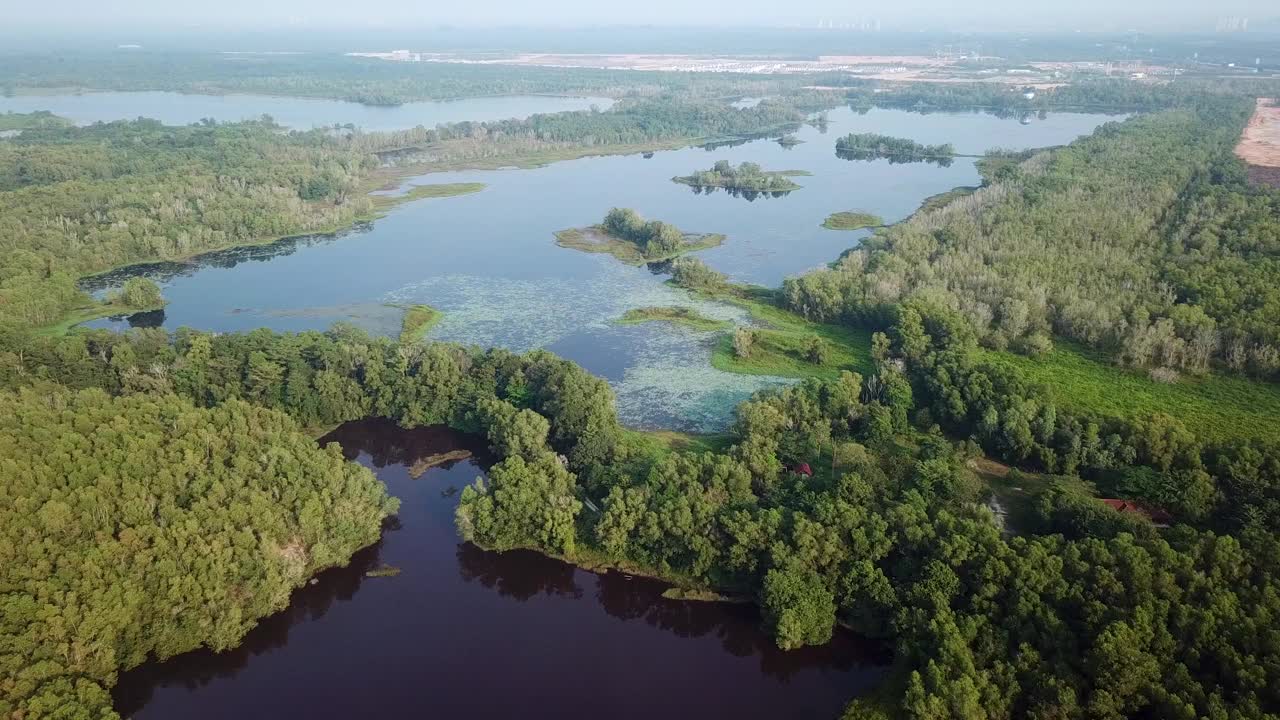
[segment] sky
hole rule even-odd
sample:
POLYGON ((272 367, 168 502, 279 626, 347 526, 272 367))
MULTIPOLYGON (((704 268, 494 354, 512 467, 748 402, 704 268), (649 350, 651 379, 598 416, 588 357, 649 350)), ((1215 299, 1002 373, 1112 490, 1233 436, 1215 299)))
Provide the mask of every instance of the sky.
POLYGON ((943 29, 950 23, 961 29, 1019 30, 1032 29, 1213 29, 1219 17, 1246 16, 1256 25, 1280 17, 1280 3, 1275 0, 977 0, 895 0, 872 2, 861 0, 645 0, 481 0, 473 3, 454 0, 133 0, 54 0, 47 2, 13 2, 4 10, 5 24, 38 29, 100 27, 269 28, 292 27, 332 28, 347 25, 363 28, 452 25, 478 27, 520 24, 564 27, 625 24, 818 27, 819 22, 832 21, 838 24, 878 19, 886 29, 943 29))

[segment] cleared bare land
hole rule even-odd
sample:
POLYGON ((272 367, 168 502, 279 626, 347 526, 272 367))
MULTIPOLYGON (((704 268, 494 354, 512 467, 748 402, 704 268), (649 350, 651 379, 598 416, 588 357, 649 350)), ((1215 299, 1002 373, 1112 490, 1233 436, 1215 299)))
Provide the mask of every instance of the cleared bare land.
POLYGON ((1254 114, 1246 127, 1235 152, 1249 167, 1249 177, 1254 182, 1280 188, 1280 103, 1275 99, 1259 98, 1254 114))

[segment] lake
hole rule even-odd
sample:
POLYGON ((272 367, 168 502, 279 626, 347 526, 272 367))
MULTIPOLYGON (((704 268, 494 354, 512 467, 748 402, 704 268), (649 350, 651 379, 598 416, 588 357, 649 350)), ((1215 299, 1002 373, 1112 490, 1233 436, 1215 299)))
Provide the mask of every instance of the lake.
POLYGON ((171 125, 187 125, 209 117, 225 123, 269 115, 280 125, 299 130, 350 123, 366 131, 390 131, 462 121, 489 121, 528 117, 536 114, 612 107, 613 100, 606 98, 531 95, 472 98, 448 101, 411 102, 396 106, 372 106, 330 99, 249 95, 241 94, 207 95, 157 92, 87 92, 78 94, 24 95, 0 98, 0 114, 8 111, 24 113, 47 110, 81 125, 142 117, 156 119, 171 125))
MULTIPOLYGON (((614 322, 630 308, 660 305, 690 306, 711 317, 750 323, 739 308, 698 300, 666 284, 662 270, 627 266, 606 255, 592 255, 556 246, 553 232, 599 222, 611 206, 633 207, 648 217, 671 222, 688 231, 726 233, 724 245, 698 253, 699 258, 738 281, 777 287, 785 277, 827 264, 869 233, 825 230, 820 225, 830 212, 864 209, 892 222, 908 217, 927 197, 981 181, 972 158, 958 158, 949 166, 841 160, 834 153, 835 138, 850 132, 874 132, 907 137, 925 144, 952 142, 959 153, 980 153, 992 147, 1027 148, 1067 143, 1112 117, 1060 112, 1022 122, 976 113, 915 114, 896 110, 874 110, 861 114, 842 107, 831 112, 827 133, 808 125, 794 134, 803 143, 787 149, 769 138, 711 149, 693 148, 642 155, 585 158, 540 168, 439 173, 412 179, 408 184, 482 182, 489 187, 474 195, 410 202, 375 222, 341 234, 282 241, 271 246, 214 253, 190 265, 155 265, 114 274, 89 285, 99 292, 141 272, 160 281, 169 306, 134 322, 235 332, 262 326, 291 331, 326 328, 336 321, 350 321, 378 333, 398 333, 400 312, 393 304, 427 303, 446 313, 430 338, 525 350, 543 347, 574 361, 613 384, 622 420, 632 427, 714 432, 727 426, 733 407, 756 391, 788 382, 784 379, 723 373, 708 364, 716 335, 667 324, 619 325, 614 322), (803 188, 781 197, 742 198, 720 191, 700 194, 670 180, 721 161, 759 163, 766 170, 804 170, 812 175, 794 178, 803 188)), ((97 327, 128 327, 126 320, 92 322, 97 327)))
POLYGON ((123 673, 114 694, 120 715, 133 718, 240 718, 470 717, 649 718, 659 717, 834 718, 848 700, 873 688, 890 660, 888 650, 840 630, 829 645, 783 653, 761 629, 754 606, 674 601, 660 597, 665 585, 612 572, 597 575, 530 552, 488 553, 459 540, 453 522, 458 490, 482 474, 482 463, 473 459, 430 469, 414 480, 407 470, 417 458, 461 447, 483 452, 475 440, 440 427, 403 431, 385 420, 347 423, 323 440, 339 442, 347 457, 373 469, 402 506, 378 544, 357 554, 348 567, 326 571, 294 594, 289 609, 260 623, 239 647, 220 655, 201 650, 123 673), (385 563, 402 569, 397 577, 365 577, 364 572, 385 563))

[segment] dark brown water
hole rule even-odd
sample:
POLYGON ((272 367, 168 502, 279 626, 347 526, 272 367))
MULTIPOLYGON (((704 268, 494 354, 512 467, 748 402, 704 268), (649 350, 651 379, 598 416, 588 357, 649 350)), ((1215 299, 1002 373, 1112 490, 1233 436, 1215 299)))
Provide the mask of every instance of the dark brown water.
POLYGON ((586 718, 835 718, 847 700, 874 687, 889 659, 882 649, 842 632, 827 646, 784 654, 761 630, 753 607, 673 601, 662 598, 663 584, 613 573, 598 575, 528 552, 490 553, 459 541, 452 523, 457 491, 480 475, 482 462, 467 460, 429 470, 415 481, 407 472, 414 459, 460 447, 481 451, 474 440, 438 427, 404 432, 385 420, 346 424, 325 439, 341 443, 347 456, 373 468, 403 505, 379 544, 357 554, 350 566, 321 573, 317 583, 297 591, 288 610, 263 621, 236 650, 221 654, 195 652, 124 674, 115 693, 117 709, 127 718, 176 718, 529 717, 586 718), (368 579, 363 572, 384 563, 402 568, 401 575, 368 579))

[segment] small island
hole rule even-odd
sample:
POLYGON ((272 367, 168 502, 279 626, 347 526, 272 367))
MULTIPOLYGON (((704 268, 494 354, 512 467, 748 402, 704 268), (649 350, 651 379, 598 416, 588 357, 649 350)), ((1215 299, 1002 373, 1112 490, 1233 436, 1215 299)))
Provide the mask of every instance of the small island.
POLYGON ((725 235, 687 233, 665 222, 644 220, 634 209, 612 208, 601 224, 583 228, 563 230, 554 234, 559 246, 591 253, 608 253, 625 263, 636 265, 668 261, 687 253, 718 246, 724 241, 725 235))
POLYGON ((834 230, 851 231, 874 227, 880 227, 884 225, 883 219, 876 215, 864 212, 854 211, 832 213, 822 224, 823 228, 834 230))
POLYGON ((778 144, 785 149, 789 149, 805 142, 805 141, 798 138, 793 134, 783 134, 777 141, 778 144))
POLYGON ((735 168, 729 161, 720 160, 709 170, 697 172, 689 176, 675 177, 672 181, 693 187, 695 191, 713 189, 723 189, 735 194, 762 193, 778 196, 800 188, 790 177, 809 175, 804 171, 764 171, 757 163, 743 162, 735 168))
POLYGON ((951 144, 929 145, 921 144, 909 139, 870 133, 848 134, 836 141, 836 153, 838 157, 848 160, 871 160, 881 158, 888 159, 891 164, 922 162, 930 162, 943 167, 949 167, 957 153, 951 144))
POLYGON ((652 307, 634 308, 627 311, 617 322, 624 325, 639 324, 647 322, 668 322, 685 326, 698 331, 715 331, 728 329, 733 323, 705 317, 693 308, 681 306, 652 307))

